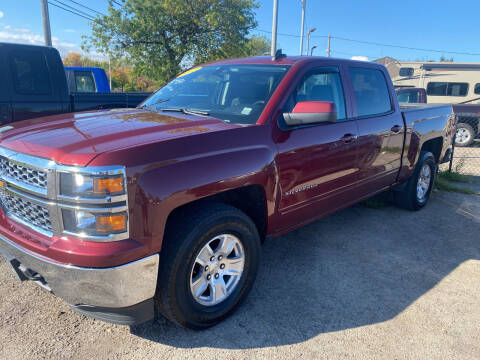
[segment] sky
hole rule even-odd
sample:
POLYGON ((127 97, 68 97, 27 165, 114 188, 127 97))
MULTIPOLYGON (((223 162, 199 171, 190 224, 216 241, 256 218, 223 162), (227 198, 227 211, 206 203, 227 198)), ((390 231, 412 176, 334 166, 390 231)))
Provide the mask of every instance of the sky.
MULTIPOLYGON (((404 0, 400 2, 380 0, 338 0, 334 1, 316 0, 306 0, 305 34, 310 28, 316 28, 311 37, 310 47, 315 46, 314 55, 326 56, 327 35, 332 35, 331 46, 331 56, 343 58, 355 57, 372 60, 385 56, 389 56, 401 60, 439 60, 441 55, 459 62, 480 62, 480 48, 478 18, 480 7, 480 0, 458 0, 454 2, 443 0, 404 0), (402 48, 430 49, 418 50, 402 48)), ((40 0, 0 0, 0 41, 43 44, 43 32, 40 0)), ((89 20, 54 6, 50 4, 49 8, 53 43, 64 56, 71 51, 80 52, 81 36, 90 34, 89 20)), ((299 55, 302 0, 279 0, 278 36, 277 45, 288 55, 299 55)), ((252 33, 271 38, 273 0, 260 0, 256 10, 258 26, 252 33)), ((60 6, 70 5, 92 16, 95 12, 106 13, 109 0, 48 0, 60 6), (91 9, 82 8, 79 3, 91 9)), ((101 57, 101 54, 91 53, 91 57, 101 57)), ((304 47, 306 50, 307 42, 305 37, 304 47)))

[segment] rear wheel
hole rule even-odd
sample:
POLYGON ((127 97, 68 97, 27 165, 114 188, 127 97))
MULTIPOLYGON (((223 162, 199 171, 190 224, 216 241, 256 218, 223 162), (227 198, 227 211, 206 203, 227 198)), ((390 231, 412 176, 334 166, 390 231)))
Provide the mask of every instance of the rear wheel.
POLYGON ((473 142, 475 138, 475 132, 473 128, 473 127, 468 124, 464 123, 458 123, 456 127, 455 144, 455 146, 461 147, 465 147, 471 145, 473 142))
POLYGON ((417 165, 413 173, 401 191, 397 191, 394 193, 395 201, 399 206, 410 210, 418 210, 425 206, 430 196, 432 190, 437 169, 434 156, 431 152, 421 152, 417 165))
POLYGON ((156 298, 157 309, 167 318, 180 325, 191 328, 200 329, 212 326, 231 314, 246 296, 253 284, 258 268, 260 253, 260 239, 256 228, 251 219, 239 210, 228 205, 216 204, 204 204, 181 214, 177 214, 168 227, 162 252, 156 298))

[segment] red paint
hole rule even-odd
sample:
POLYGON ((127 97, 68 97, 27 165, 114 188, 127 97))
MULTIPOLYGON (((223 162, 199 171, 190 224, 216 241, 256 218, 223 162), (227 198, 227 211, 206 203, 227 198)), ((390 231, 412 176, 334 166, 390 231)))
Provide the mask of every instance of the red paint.
MULTIPOLYGON (((439 137, 443 140, 442 157, 451 142, 449 108, 443 107, 413 110, 401 115, 392 84, 389 85, 393 109, 390 114, 356 120, 356 105, 348 70, 349 66, 373 67, 382 71, 389 78, 386 69, 379 64, 327 58, 305 57, 288 57, 273 61, 267 57, 227 60, 220 64, 288 64, 292 66, 271 97, 255 125, 243 126, 228 124, 214 118, 184 115, 178 113, 158 114, 141 110, 119 110, 61 115, 13 124, 14 129, 2 133, 0 145, 22 152, 53 159, 61 163, 93 166, 124 165, 127 170, 131 239, 112 243, 85 242, 75 238, 44 238, 0 215, 0 231, 18 244, 53 260, 82 266, 103 267, 122 264, 161 251, 166 220, 173 210, 187 203, 223 192, 251 185, 260 187, 265 192, 266 235, 278 235, 352 204, 408 178, 414 168, 421 146, 427 141, 439 137), (347 121, 308 126, 295 129, 283 129, 277 124, 288 96, 307 72, 318 67, 336 67, 341 75, 346 103, 347 121), (393 125, 401 125, 401 132, 392 133, 393 125)), ((316 111, 331 111, 326 102, 314 104, 316 111)))
POLYGON ((293 110, 293 113, 329 113, 336 112, 335 105, 334 103, 325 101, 303 101, 298 103, 297 103, 293 110))

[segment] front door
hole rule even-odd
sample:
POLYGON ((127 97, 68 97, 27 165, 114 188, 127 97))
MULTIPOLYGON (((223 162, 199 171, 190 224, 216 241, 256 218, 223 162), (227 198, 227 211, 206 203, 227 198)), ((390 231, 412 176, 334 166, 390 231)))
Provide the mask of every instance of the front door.
POLYGON ((280 216, 279 228, 286 228, 297 225, 332 211, 341 206, 353 196, 351 189, 357 178, 356 159, 356 146, 357 128, 355 121, 348 118, 345 105, 344 86, 340 72, 337 67, 325 67, 316 69, 306 74, 299 83, 284 107, 283 112, 291 112, 298 101, 326 101, 335 103, 337 111, 337 121, 333 123, 323 123, 307 126, 289 128, 281 121, 284 117, 280 116, 279 125, 281 129, 279 139, 277 139, 278 151, 276 162, 279 168, 280 191, 278 204, 280 216))

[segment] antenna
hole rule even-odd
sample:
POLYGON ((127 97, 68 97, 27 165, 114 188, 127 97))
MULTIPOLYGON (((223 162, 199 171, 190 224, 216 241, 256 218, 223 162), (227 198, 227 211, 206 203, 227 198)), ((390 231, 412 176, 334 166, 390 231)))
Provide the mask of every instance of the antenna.
POLYGON ((273 61, 286 57, 286 55, 282 53, 282 49, 277 49, 279 50, 276 50, 275 54, 272 58, 273 61))

